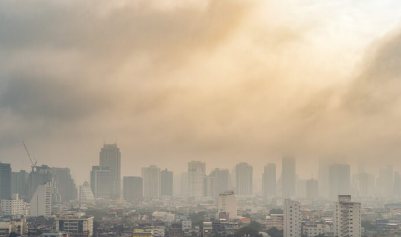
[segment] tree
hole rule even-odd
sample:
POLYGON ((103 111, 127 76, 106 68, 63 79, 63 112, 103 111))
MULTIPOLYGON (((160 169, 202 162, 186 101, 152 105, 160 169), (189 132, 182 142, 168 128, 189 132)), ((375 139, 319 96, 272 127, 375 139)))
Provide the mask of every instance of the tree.
POLYGON ((16 237, 19 235, 17 233, 13 232, 12 231, 9 235, 9 237, 16 237))
POLYGON ((248 226, 246 226, 239 229, 234 233, 234 237, 245 237, 243 236, 252 237, 261 237, 261 236, 258 231, 248 226))
POLYGON ((274 227, 272 228, 271 228, 267 230, 267 234, 271 237, 283 237, 283 230, 278 230, 278 229, 274 227))
POLYGON ((249 227, 250 227, 259 232, 262 228, 262 227, 261 223, 255 221, 251 221, 249 225, 249 227))

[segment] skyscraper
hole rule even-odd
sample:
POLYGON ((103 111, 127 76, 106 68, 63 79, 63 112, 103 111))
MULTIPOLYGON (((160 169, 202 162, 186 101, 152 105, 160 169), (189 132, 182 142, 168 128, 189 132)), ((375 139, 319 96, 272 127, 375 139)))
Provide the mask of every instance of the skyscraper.
POLYGON ((282 197, 285 198, 290 198, 295 196, 296 194, 296 162, 294 157, 283 157, 282 160, 282 177, 281 175, 282 181, 282 197))
POLYGON ((51 170, 52 175, 53 179, 53 182, 55 182, 62 201, 63 202, 68 202, 72 200, 76 200, 77 198, 77 191, 74 180, 72 179, 69 168, 58 168, 52 167, 51 170))
POLYGON ((10 164, 0 163, 0 200, 4 200, 11 199, 11 166, 10 164))
POLYGON ((25 170, 21 170, 20 172, 12 172, 11 175, 11 193, 14 194, 18 194, 20 199, 25 199, 23 200, 27 201, 27 186, 29 175, 25 170))
POLYGON ((251 165, 242 162, 242 163, 237 164, 235 169, 236 177, 236 192, 238 196, 252 196, 253 180, 253 168, 251 165))
POLYGON ((264 168, 264 172, 262 176, 262 194, 265 199, 270 199, 276 197, 276 165, 271 163, 268 163, 264 168))
POLYGON ((229 190, 229 170, 227 169, 223 169, 215 168, 210 174, 211 177, 213 177, 214 185, 211 195, 211 197, 212 197, 217 200, 218 197, 219 199, 219 194, 224 191, 229 190))
POLYGON ((283 232, 284 230, 283 236, 286 237, 301 237, 301 207, 299 202, 290 200, 291 199, 285 199, 284 206, 284 227, 283 232))
POLYGON ((329 166, 329 195, 331 199, 335 199, 338 195, 349 195, 351 190, 350 189, 350 166, 347 164, 334 164, 329 166))
POLYGON ((143 196, 146 198, 160 198, 161 192, 161 176, 160 168, 154 165, 150 165, 152 166, 142 168, 142 172, 141 175, 143 179, 143 196))
POLYGON ((336 207, 334 211, 333 224, 334 232, 334 236, 343 237, 361 237, 361 218, 360 214, 361 207, 361 203, 351 202, 351 195, 339 195, 338 200, 335 204, 336 207))
POLYGON ((318 177, 319 191, 319 195, 326 198, 329 197, 329 169, 330 161, 329 163, 328 159, 319 159, 318 177))
POLYGON ((121 155, 120 150, 117 146, 117 144, 104 144, 103 148, 101 148, 99 159, 99 166, 108 167, 109 167, 110 175, 110 187, 109 185, 111 198, 119 198, 120 196, 120 191, 121 187, 120 183, 121 175, 121 155))
POLYGON ((123 178, 123 191, 124 199, 128 202, 137 202, 142 201, 143 197, 143 181, 142 177, 128 176, 123 178))
POLYGON ((189 196, 189 177, 188 172, 183 172, 181 175, 180 191, 180 195, 185 198, 189 196))
POLYGON ((394 174, 392 165, 387 165, 384 169, 380 169, 379 176, 377 180, 377 196, 380 197, 392 197, 394 194, 394 174))
POLYGON ((309 199, 317 199, 319 196, 319 189, 318 182, 317 180, 312 178, 312 179, 307 180, 306 187, 306 197, 309 199))
POLYGON ((46 182, 46 183, 39 185, 38 186, 30 202, 30 216, 36 217, 40 216, 51 217, 52 195, 52 186, 51 182, 46 182))
POLYGON ((29 174, 27 189, 27 199, 25 199, 30 201, 38 186, 44 184, 42 183, 51 182, 52 180, 52 174, 49 166, 45 165, 41 165, 43 166, 38 166, 32 171, 29 174))
POLYGON ((168 196, 172 197, 173 195, 173 172, 166 169, 161 171, 161 196, 168 196))
POLYGON ((111 195, 110 183, 111 179, 110 177, 111 175, 111 171, 110 173, 109 167, 98 166, 94 166, 92 167, 91 176, 91 188, 92 192, 96 199, 97 198, 102 198, 109 199, 111 195))
POLYGON ((204 195, 204 178, 205 174, 206 166, 204 162, 196 161, 192 161, 188 163, 188 170, 189 190, 189 197, 192 197, 197 199, 203 197, 204 195))

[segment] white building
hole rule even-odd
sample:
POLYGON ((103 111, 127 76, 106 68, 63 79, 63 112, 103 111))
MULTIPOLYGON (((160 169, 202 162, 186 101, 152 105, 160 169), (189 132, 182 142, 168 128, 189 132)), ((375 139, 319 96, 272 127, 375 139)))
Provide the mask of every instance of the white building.
POLYGON ((204 182, 205 170, 206 166, 204 162, 196 161, 192 161, 188 163, 188 168, 189 188, 189 197, 200 198, 204 197, 204 182))
POLYGON ((1 209, 5 216, 6 215, 11 215, 15 216, 16 215, 20 215, 27 216, 29 213, 29 208, 27 203, 26 203, 21 199, 19 199, 19 195, 17 194, 13 194, 12 197, 12 199, 8 200, 1 200, 1 209))
POLYGON ((192 222, 189 220, 185 221, 182 221, 182 229, 184 233, 185 231, 185 233, 190 231, 191 229, 192 231, 192 222))
POLYGON ((155 212, 152 213, 152 216, 154 220, 169 222, 173 222, 175 219, 175 214, 171 213, 155 211, 155 212))
POLYGON ((301 237, 301 207, 299 202, 290 200, 291 199, 285 199, 284 208, 284 237, 301 237))
POLYGON ((95 199, 90 186, 88 182, 86 180, 83 185, 79 187, 79 202, 82 203, 92 203, 96 200, 95 199))
POLYGON ((93 217, 86 216, 82 216, 80 217, 71 217, 56 219, 56 230, 59 231, 74 235, 79 234, 80 236, 84 236, 91 237, 93 234, 93 217))
POLYGON ((326 232, 326 225, 324 224, 314 224, 312 225, 306 225, 303 227, 304 233, 307 237, 313 237, 321 234, 325 234, 326 232))
POLYGON ((35 216, 33 217, 42 216, 49 217, 51 216, 52 196, 52 186, 51 182, 45 182, 47 183, 38 186, 31 200, 30 205, 31 205, 30 210, 30 216, 35 216))
POLYGON ((361 203, 351 202, 351 195, 338 195, 338 202, 335 203, 336 208, 334 212, 334 217, 333 221, 334 227, 334 232, 335 236, 342 237, 361 237, 361 212, 360 214, 361 207, 361 203))
POLYGON ((219 198, 218 207, 219 213, 222 212, 224 212, 229 213, 229 217, 230 219, 234 219, 237 218, 237 200, 235 195, 233 191, 226 191, 219 194, 219 198))

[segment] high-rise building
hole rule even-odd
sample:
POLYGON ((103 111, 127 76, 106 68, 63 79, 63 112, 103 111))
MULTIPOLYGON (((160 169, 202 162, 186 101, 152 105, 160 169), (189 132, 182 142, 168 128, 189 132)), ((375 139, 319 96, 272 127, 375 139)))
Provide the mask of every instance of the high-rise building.
POLYGON ((67 202, 78 199, 77 198, 77 191, 74 180, 72 179, 69 168, 58 168, 52 167, 51 170, 53 181, 55 184, 57 188, 57 193, 60 194, 61 200, 61 202, 67 202))
POLYGON ((237 218, 237 200, 235 195, 233 191, 224 191, 219 194, 218 211, 219 213, 223 212, 228 213, 229 217, 229 219, 233 219, 237 218))
POLYGON ((210 174, 210 176, 214 178, 214 188, 212 191, 211 197, 213 197, 216 201, 218 197, 219 199, 219 194, 224 191, 229 190, 229 170, 227 169, 223 169, 215 168, 210 174))
POLYGON ((327 160, 329 159, 319 159, 318 176, 319 191, 319 195, 326 198, 329 197, 329 186, 330 188, 329 181, 329 170, 330 162, 327 160))
POLYGON ((336 207, 334 211, 333 224, 334 232, 334 236, 343 237, 361 237, 361 203, 351 202, 351 195, 339 195, 338 200, 335 204, 336 207))
POLYGON ((172 197, 173 195, 173 172, 166 169, 161 171, 161 196, 168 196, 172 197))
POLYGON ((282 183, 282 197, 285 198, 290 198, 295 196, 296 194, 296 168, 295 158, 293 157, 283 157, 282 160, 282 177, 281 175, 282 183))
POLYGON ((394 175, 394 195, 397 197, 401 197, 401 176, 399 172, 395 172, 394 175))
POLYGON ((56 219, 56 230, 61 232, 66 233, 70 236, 82 236, 89 237, 93 236, 93 221, 94 217, 90 216, 84 216, 78 217, 72 217, 62 218, 56 219))
POLYGON ((89 184, 87 181, 85 181, 82 186, 79 187, 79 202, 82 203, 92 203, 96 200, 95 199, 89 184))
POLYGON ((143 196, 146 198, 160 198, 161 192, 161 176, 160 168, 154 165, 150 165, 152 166, 142 168, 141 177, 142 175, 143 181, 143 196))
POLYGON ((109 181, 110 194, 111 198, 118 198, 120 197, 121 181, 121 155, 120 150, 117 146, 117 144, 104 144, 103 148, 101 148, 99 159, 99 166, 108 167, 109 167, 110 175, 110 183, 109 181))
POLYGON ((305 179, 300 179, 297 175, 296 190, 296 197, 299 198, 306 198, 307 194, 306 192, 307 186, 307 180, 305 179))
POLYGON ((204 179, 204 197, 213 197, 215 190, 215 177, 211 175, 206 175, 204 179))
POLYGON ((357 197, 371 197, 375 196, 376 192, 375 191, 375 185, 376 183, 375 176, 366 172, 360 172, 362 173, 355 174, 354 177, 354 181, 356 188, 355 188, 357 192, 357 197))
POLYGON ((185 198, 189 196, 189 177, 188 172, 183 172, 181 175, 180 191, 180 195, 185 198))
POLYGON ((301 207, 299 202, 288 199, 285 199, 284 204, 284 227, 283 232, 284 230, 283 236, 286 237, 301 237, 301 207))
POLYGON ((91 175, 91 179, 90 183, 92 192, 95 198, 100 198, 109 199, 111 196, 111 192, 110 185, 111 177, 110 179, 111 173, 109 167, 99 166, 93 166, 92 168, 91 175))
POLYGON ((250 165, 246 163, 242 162, 242 163, 237 164, 235 169, 236 177, 236 192, 238 196, 252 196, 253 180, 253 167, 250 165))
POLYGON ((30 216, 36 217, 41 216, 47 217, 51 217, 52 195, 52 183, 50 182, 46 182, 46 183, 39 185, 36 190, 30 202, 30 216))
POLYGON ((9 164, 4 163, 0 163, 0 200, 6 200, 11 199, 11 165, 9 164))
POLYGON ((36 166, 34 170, 29 173, 28 183, 27 188, 27 195, 26 200, 31 200, 38 186, 43 184, 44 183, 48 182, 52 182, 53 179, 50 167, 46 165, 41 165, 43 166, 36 166))
POLYGON ((271 163, 269 163, 264 167, 264 171, 262 177, 262 194, 265 199, 269 199, 277 197, 276 196, 276 165, 271 163))
POLYGON ((19 196, 19 198, 26 200, 27 196, 27 187, 29 175, 25 170, 21 170, 20 172, 12 172, 11 175, 11 193, 14 194, 18 194, 19 196))
POLYGON ((377 180, 377 196, 380 197, 392 197, 394 193, 394 175, 393 166, 388 164, 385 168, 380 170, 378 179, 377 180))
POLYGON ((334 164, 329 166, 329 195, 331 199, 335 199, 338 195, 349 195, 351 191, 350 188, 350 166, 347 164, 334 164))
POLYGON ((142 201, 143 197, 143 179, 142 177, 128 176, 123 178, 123 193, 124 199, 128 202, 137 202, 142 201))
POLYGON ((203 197, 204 195, 204 178, 205 174, 206 166, 204 162, 196 161, 192 161, 188 163, 188 170, 189 190, 189 197, 192 197, 197 199, 203 197))
POLYGON ((312 179, 307 180, 306 187, 306 197, 309 199, 317 199, 319 196, 319 189, 318 180, 312 178, 312 179))

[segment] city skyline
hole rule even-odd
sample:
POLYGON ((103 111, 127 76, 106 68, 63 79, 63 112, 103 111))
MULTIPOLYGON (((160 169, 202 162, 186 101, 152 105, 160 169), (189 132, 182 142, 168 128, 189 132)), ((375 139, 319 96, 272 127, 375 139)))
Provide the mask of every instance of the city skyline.
POLYGON ((206 162, 211 167, 224 167, 227 158, 234 164, 245 161, 260 169, 267 162, 278 164, 280 156, 290 154, 300 159, 301 177, 307 177, 314 172, 313 166, 319 158, 338 156, 352 163, 365 162, 367 170, 373 169, 383 162, 400 168, 399 107, 401 91, 396 79, 399 72, 398 50, 400 29, 397 10, 401 4, 395 0, 372 1, 318 1, 314 0, 274 1, 206 1, 202 4, 195 1, 169 1, 159 6, 153 1, 140 0, 141 4, 101 1, 92 8, 77 0, 56 3, 42 2, 40 15, 36 4, 5 0, 0 3, 0 13, 5 17, 0 24, 2 31, 0 49, 4 53, 0 59, 2 70, 0 74, 0 120, 0 156, 5 163, 16 162, 15 169, 29 170, 30 164, 21 146, 21 140, 26 141, 32 154, 40 164, 58 167, 70 167, 79 184, 88 179, 87 171, 97 158, 98 144, 117 142, 125 154, 122 175, 131 175, 130 168, 136 169, 133 175, 138 175, 139 168, 155 163, 171 170, 190 159, 206 162), (81 10, 90 8, 90 14, 84 15, 81 10), (61 34, 55 25, 65 26, 61 34))

